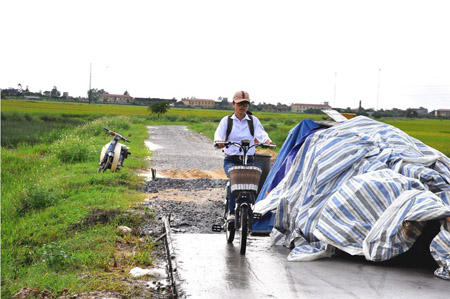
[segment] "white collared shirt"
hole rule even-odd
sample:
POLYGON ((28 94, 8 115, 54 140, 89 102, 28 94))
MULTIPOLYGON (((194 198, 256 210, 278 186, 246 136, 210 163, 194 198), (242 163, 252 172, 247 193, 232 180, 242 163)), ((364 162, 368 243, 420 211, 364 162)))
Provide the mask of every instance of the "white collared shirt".
MULTIPOLYGON (((248 123, 250 119, 247 113, 241 122, 234 114, 231 117, 233 121, 233 126, 231 132, 227 141, 235 142, 240 143, 244 139, 250 139, 250 145, 254 145, 254 138, 258 139, 259 142, 264 143, 270 139, 267 133, 264 129, 258 118, 253 115, 254 133, 254 137, 251 135, 248 123)), ((225 141, 228 122, 228 115, 222 118, 215 132, 214 137, 215 141, 221 140, 225 141)), ((242 152, 239 152, 239 148, 232 145, 228 148, 224 148, 225 154, 230 155, 242 155, 242 152)), ((255 151, 254 147, 249 150, 248 155, 254 155, 255 151)))

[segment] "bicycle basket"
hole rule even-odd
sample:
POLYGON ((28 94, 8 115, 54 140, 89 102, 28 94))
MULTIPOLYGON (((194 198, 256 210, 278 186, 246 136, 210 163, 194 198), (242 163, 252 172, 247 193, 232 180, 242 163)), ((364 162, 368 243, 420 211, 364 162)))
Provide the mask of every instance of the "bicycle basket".
POLYGON ((260 168, 255 166, 233 166, 229 168, 230 185, 232 193, 236 193, 240 191, 252 191, 257 192, 260 178, 262 172, 260 168))

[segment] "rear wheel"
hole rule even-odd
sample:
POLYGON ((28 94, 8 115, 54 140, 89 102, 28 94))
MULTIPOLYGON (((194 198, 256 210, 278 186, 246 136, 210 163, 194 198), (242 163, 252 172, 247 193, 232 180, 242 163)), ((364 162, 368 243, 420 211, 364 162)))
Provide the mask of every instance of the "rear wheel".
POLYGON ((241 226, 240 245, 240 252, 241 254, 245 254, 246 250, 248 229, 248 208, 246 205, 242 205, 241 208, 241 216, 240 214, 241 220, 241 226))

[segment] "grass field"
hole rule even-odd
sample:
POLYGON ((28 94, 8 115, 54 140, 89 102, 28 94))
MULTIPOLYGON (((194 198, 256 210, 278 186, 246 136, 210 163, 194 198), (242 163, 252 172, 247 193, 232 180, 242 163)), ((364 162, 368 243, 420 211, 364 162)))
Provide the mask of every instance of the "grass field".
MULTIPOLYGON (((37 137, 28 134, 19 134, 18 138, 25 138, 20 142, 2 146, 1 189, 1 213, 2 241, 1 256, 2 298, 9 298, 23 287, 47 289, 56 295, 66 291, 72 293, 93 290, 109 290, 118 292, 125 296, 130 293, 129 287, 121 283, 123 275, 136 266, 145 268, 152 265, 153 240, 133 235, 123 236, 116 231, 118 224, 134 227, 145 220, 138 214, 130 214, 127 210, 138 207, 145 197, 138 189, 144 180, 134 174, 146 166, 146 157, 150 154, 143 143, 147 135, 145 117, 116 116, 106 118, 101 116, 93 120, 88 119, 82 123, 75 122, 62 124, 59 117, 52 121, 39 118, 21 121, 12 121, 16 127, 25 124, 22 129, 30 129, 28 122, 35 126, 44 125, 45 130, 36 130, 37 137), (132 141, 130 146, 132 154, 125 162, 125 166, 120 173, 96 173, 101 147, 111 139, 102 133, 103 126, 115 128, 132 141)), ((7 115, 2 121, 2 138, 9 122, 7 115)))
MULTIPOLYGON (((158 124, 185 124, 190 128, 212 138, 219 120, 232 111, 189 109, 171 109, 159 119, 154 115, 148 115, 147 107, 134 106, 96 105, 50 102, 38 102, 18 100, 2 100, 1 202, 1 257, 2 297, 9 298, 23 287, 47 289, 59 295, 66 288, 71 293, 100 289, 117 291, 125 296, 130 294, 129 288, 121 283, 121 276, 134 266, 151 267, 153 240, 134 236, 122 236, 115 231, 118 225, 137 226, 143 219, 126 211, 143 201, 143 194, 137 191, 144 180, 134 174, 146 167, 146 158, 150 154, 143 143, 147 135, 146 126, 158 124), (132 141, 130 146, 132 154, 125 162, 125 166, 120 173, 96 174, 100 148, 110 140, 102 131, 105 126, 118 131, 132 141), (129 248, 125 255, 118 247, 129 248)), ((403 120, 387 119, 383 121, 399 128, 450 157, 450 120, 403 120)), ((262 113, 257 112, 257 116, 280 149, 290 129, 305 118, 320 120, 325 116, 317 115, 262 113)))
MULTIPOLYGON (((27 120, 42 120, 43 127, 46 120, 53 120, 52 123, 62 125, 67 122, 84 121, 107 115, 127 115, 131 117, 145 117, 149 123, 158 124, 183 124, 194 130, 212 138, 216 127, 221 118, 226 115, 231 114, 232 110, 213 110, 172 108, 164 115, 159 119, 154 115, 149 115, 148 108, 143 106, 119 105, 92 105, 81 103, 42 102, 36 101, 11 100, 2 100, 2 119, 14 120, 18 120, 32 129, 40 130, 37 125, 27 120)), ((289 130, 304 119, 322 120, 326 117, 322 115, 292 114, 294 113, 274 113, 258 112, 254 114, 259 118, 271 137, 278 144, 278 151, 287 136, 289 130)), ((16 130, 20 130, 16 123, 8 122, 4 125, 13 128, 2 133, 2 145, 7 147, 9 143, 17 144, 20 139, 18 135, 24 134, 29 130, 21 130, 22 133, 16 130)))

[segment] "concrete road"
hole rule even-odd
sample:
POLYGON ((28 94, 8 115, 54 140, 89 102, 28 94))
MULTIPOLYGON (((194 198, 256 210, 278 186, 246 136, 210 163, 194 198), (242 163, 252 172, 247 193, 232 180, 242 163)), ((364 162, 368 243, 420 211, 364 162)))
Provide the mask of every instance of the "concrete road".
POLYGON ((222 169, 223 165, 224 153, 220 150, 214 149, 212 141, 207 137, 199 134, 187 129, 187 126, 173 125, 168 125, 164 126, 147 126, 147 130, 150 137, 146 142, 147 147, 152 151, 152 155, 150 159, 151 163, 158 171, 163 170, 178 169, 182 170, 195 169, 207 170, 216 169, 222 169))
POLYGON ((258 237, 250 236, 246 256, 239 254, 239 242, 236 238, 233 244, 226 244, 224 232, 220 234, 172 234, 179 281, 179 289, 183 297, 198 298, 409 298, 448 298, 450 294, 450 282, 434 277, 433 270, 420 268, 410 268, 381 265, 354 258, 334 258, 308 262, 288 262, 286 258, 289 250, 280 246, 270 247, 269 237, 258 237))

